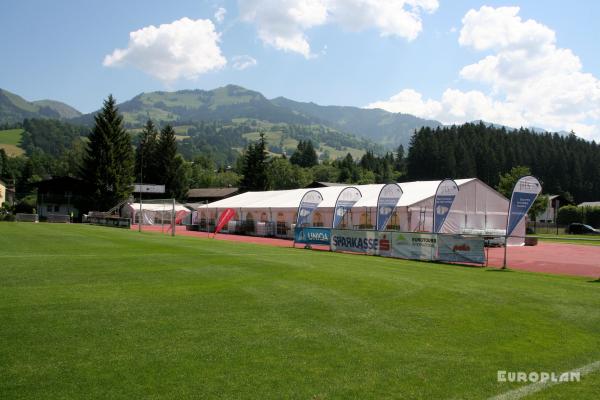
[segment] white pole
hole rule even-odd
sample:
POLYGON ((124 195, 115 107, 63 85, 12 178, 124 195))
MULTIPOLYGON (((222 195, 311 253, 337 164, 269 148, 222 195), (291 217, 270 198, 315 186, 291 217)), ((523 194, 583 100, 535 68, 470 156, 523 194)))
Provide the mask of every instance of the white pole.
POLYGON ((172 205, 171 224, 172 230, 171 235, 174 236, 175 236, 175 200, 173 197, 172 201, 172 205))

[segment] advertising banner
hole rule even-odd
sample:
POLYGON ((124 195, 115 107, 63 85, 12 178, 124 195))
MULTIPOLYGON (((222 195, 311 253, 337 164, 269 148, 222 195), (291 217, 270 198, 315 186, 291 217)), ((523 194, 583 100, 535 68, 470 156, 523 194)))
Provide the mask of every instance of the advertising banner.
POLYGON ((437 241, 438 251, 438 261, 468 263, 485 264, 484 240, 483 237, 468 236, 460 235, 444 235, 438 235, 437 241))
POLYGON ((541 185, 535 177, 530 176, 526 176, 519 179, 515 185, 512 195, 508 213, 507 230, 506 235, 510 236, 516 227, 525 216, 541 191, 541 185))
POLYGON ((323 200, 321 193, 315 190, 312 190, 305 193, 301 200, 299 205, 296 226, 301 227, 306 224, 310 223, 312 215, 318 206, 323 200))
POLYGON ((234 210, 230 208, 228 208, 221 214, 218 220, 217 224, 215 228, 215 234, 219 233, 224 226, 228 223, 235 214, 234 210))
POLYGON ((435 259, 437 248, 437 235, 428 233, 403 233, 392 233, 392 257, 407 259, 424 260, 431 260, 435 259))
POLYGON ((331 235, 331 228, 311 227, 296 227, 294 231, 294 239, 295 243, 306 244, 330 245, 331 235))
POLYGON ((377 209, 377 214, 376 227, 377 231, 383 231, 387 225, 397 204, 403 193, 401 188, 396 182, 383 186, 378 196, 377 209))
POLYGON ((357 201, 361 199, 362 195, 358 189, 354 187, 347 187, 341 191, 336 201, 334 211, 334 215, 332 224, 332 228, 337 228, 342 220, 344 216, 354 205, 357 201))
POLYGON ((381 232, 366 230, 343 230, 333 229, 331 232, 331 249, 334 251, 345 251, 372 255, 391 256, 391 232, 381 232))
POLYGON ((439 233, 453 204, 455 198, 459 191, 458 187, 454 180, 450 179, 445 179, 439 184, 434 198, 433 217, 433 222, 434 228, 432 232, 439 233))

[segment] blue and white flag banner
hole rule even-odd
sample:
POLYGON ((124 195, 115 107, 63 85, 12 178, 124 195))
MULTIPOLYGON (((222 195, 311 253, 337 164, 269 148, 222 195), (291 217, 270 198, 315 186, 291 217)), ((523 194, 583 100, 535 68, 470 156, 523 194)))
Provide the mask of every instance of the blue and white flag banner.
POLYGON ((458 192, 460 191, 455 181, 451 179, 445 179, 439 183, 434 199, 433 216, 433 233, 439 233, 442 228, 458 192))
POLYGON ((296 226, 301 227, 310 222, 312 215, 318 206, 323 200, 321 193, 315 190, 312 190, 305 193, 301 200, 299 205, 296 226))
POLYGON ((388 223, 397 204, 403 193, 401 187, 396 183, 392 183, 390 184, 386 184, 381 190, 378 197, 377 210, 376 229, 380 231, 384 230, 388 223))
POLYGON ((313 227, 296 227, 294 231, 294 239, 295 243, 306 244, 326 245, 330 246, 331 236, 331 228, 313 227))
POLYGON ((525 216, 535 201, 542 188, 538 180, 532 176, 527 176, 520 178, 515 185, 511 198, 508 214, 506 235, 510 236, 521 221, 525 216))
POLYGON ((334 215, 332 224, 332 228, 337 228, 339 224, 348 211, 353 207, 356 202, 362 198, 362 195, 358 188, 352 187, 347 187, 341 191, 337 198, 334 210, 334 215))

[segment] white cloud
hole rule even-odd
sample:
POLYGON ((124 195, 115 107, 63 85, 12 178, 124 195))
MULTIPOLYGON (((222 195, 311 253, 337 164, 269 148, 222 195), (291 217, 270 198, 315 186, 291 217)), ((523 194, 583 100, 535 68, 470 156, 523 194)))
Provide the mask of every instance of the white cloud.
POLYGON ((214 16, 215 20, 217 23, 221 23, 224 21, 227 10, 225 8, 221 7, 219 7, 215 13, 214 16))
POLYGON ((380 101, 369 104, 366 108, 380 108, 391 112, 411 114, 416 116, 425 117, 431 115, 437 115, 442 111, 442 107, 441 103, 433 100, 429 100, 423 101, 422 96, 420 93, 412 89, 405 89, 403 90, 386 101, 380 101))
POLYGON ((308 39, 305 33, 310 28, 330 23, 337 24, 347 30, 358 31, 369 29, 375 29, 383 36, 395 36, 410 40, 415 39, 422 30, 421 13, 426 12, 434 12, 438 7, 438 0, 239 0, 241 19, 256 24, 260 39, 266 44, 280 50, 302 54, 306 58, 313 56, 308 39))
POLYGON ((480 51, 493 51, 477 62, 463 67, 459 72, 463 82, 488 87, 488 93, 476 90, 466 91, 447 89, 440 100, 423 100, 419 93, 413 91, 414 105, 397 99, 405 90, 387 100, 374 103, 379 107, 394 111, 411 110, 418 116, 438 119, 446 123, 457 123, 479 119, 514 126, 535 126, 553 130, 574 130, 583 137, 600 139, 600 80, 591 74, 583 72, 580 59, 569 49, 556 47, 556 33, 546 26, 533 20, 523 20, 518 15, 519 7, 507 7, 493 8, 484 6, 477 10, 469 10, 462 21, 463 25, 460 33, 459 44, 480 51))
POLYGON ((257 60, 250 56, 246 55, 243 55, 239 56, 234 56, 232 59, 232 67, 237 70, 243 70, 257 65, 257 60))
POLYGON ((109 67, 127 65, 133 66, 167 83, 180 79, 195 79, 201 74, 222 68, 227 62, 219 47, 220 36, 215 30, 215 26, 210 20, 182 18, 169 24, 162 24, 157 27, 151 25, 130 33, 128 46, 124 49, 116 49, 104 58, 103 65, 109 67))

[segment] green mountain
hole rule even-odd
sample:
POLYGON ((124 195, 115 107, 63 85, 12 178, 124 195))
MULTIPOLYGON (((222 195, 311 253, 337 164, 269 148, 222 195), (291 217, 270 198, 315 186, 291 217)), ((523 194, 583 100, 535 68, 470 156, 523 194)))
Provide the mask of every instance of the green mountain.
POLYGON ((0 88, 0 124, 13 124, 22 122, 26 118, 43 118, 68 119, 80 116, 82 114, 72 107, 58 101, 46 100, 30 102, 15 94, 0 88))
MULTIPOLYGON (((275 124, 280 123, 312 126, 317 125, 347 134, 351 134, 388 147, 395 147, 399 144, 407 145, 414 130, 423 126, 434 127, 442 126, 439 122, 419 118, 406 114, 395 114, 379 109, 364 109, 356 107, 332 106, 322 106, 312 103, 298 102, 281 97, 269 100, 260 93, 233 84, 212 90, 185 90, 174 92, 160 92, 143 93, 119 105, 127 126, 131 128, 141 127, 149 118, 159 122, 167 122, 177 125, 182 125, 204 121, 233 121, 239 119, 251 119, 275 124)), ((93 120, 93 113, 74 119, 78 123, 91 124, 93 120)))
POLYGON ((40 107, 48 108, 55 111, 59 114, 61 119, 70 119, 78 117, 82 115, 82 113, 67 104, 58 101, 52 100, 39 100, 37 101, 33 101, 32 103, 40 107))
POLYGON ((348 133, 367 138, 377 143, 388 146, 407 145, 415 129, 419 130, 422 126, 435 128, 443 125, 438 121, 422 119, 409 114, 391 113, 381 109, 368 109, 346 106, 323 106, 312 103, 297 102, 283 97, 279 97, 270 101, 274 104, 289 109, 301 115, 317 119, 320 123, 348 133))
MULTIPOLYGON (((230 85, 209 91, 201 90, 183 90, 175 92, 167 92, 161 91, 141 94, 128 101, 119 104, 119 109, 123 114, 126 125, 133 128, 142 126, 149 119, 159 122, 167 122, 178 125, 188 123, 207 121, 230 121, 235 119, 246 118, 275 123, 301 124, 306 125, 312 123, 311 119, 301 116, 286 108, 275 105, 259 93, 234 85, 230 85)), ((92 121, 92 113, 76 119, 87 124, 92 121)))

